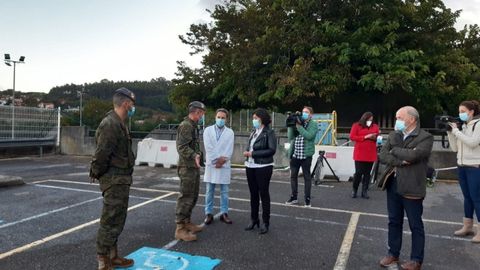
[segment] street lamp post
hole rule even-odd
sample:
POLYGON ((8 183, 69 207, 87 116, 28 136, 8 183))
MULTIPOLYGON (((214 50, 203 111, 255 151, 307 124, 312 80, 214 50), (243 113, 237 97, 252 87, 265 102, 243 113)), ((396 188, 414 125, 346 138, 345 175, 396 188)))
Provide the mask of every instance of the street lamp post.
POLYGON ((17 62, 18 64, 25 63, 24 60, 25 60, 25 56, 21 56, 18 61, 14 60, 11 59, 9 54, 4 54, 4 58, 5 64, 10 67, 12 62, 13 64, 13 78, 12 107, 12 128, 11 132, 12 138, 13 140, 15 137, 14 133, 15 134, 14 130, 15 126, 15 84, 16 66, 17 62))
POLYGON ((82 86, 82 88, 78 93, 80 97, 79 115, 80 117, 80 127, 82 126, 82 122, 83 100, 83 94, 85 91, 85 86, 82 86))

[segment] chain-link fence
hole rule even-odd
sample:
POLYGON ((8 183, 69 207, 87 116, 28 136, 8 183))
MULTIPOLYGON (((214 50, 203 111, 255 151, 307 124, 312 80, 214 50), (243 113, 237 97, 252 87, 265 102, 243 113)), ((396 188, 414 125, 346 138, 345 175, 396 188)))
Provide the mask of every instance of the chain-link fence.
POLYGON ((58 125, 59 123, 59 109, 47 109, 31 107, 5 106, 0 106, 0 142, 5 141, 48 139, 52 140, 56 139, 59 131, 58 125))

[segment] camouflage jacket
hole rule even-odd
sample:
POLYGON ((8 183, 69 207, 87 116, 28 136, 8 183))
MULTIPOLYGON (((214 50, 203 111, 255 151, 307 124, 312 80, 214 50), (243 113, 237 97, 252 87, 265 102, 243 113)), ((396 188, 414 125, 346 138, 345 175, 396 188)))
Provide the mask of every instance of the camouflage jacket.
POLYGON ((195 167, 195 156, 198 155, 202 156, 202 153, 200 149, 199 136, 199 131, 196 123, 186 116, 180 124, 177 131, 176 144, 177 151, 179 155, 179 159, 178 164, 179 167, 195 167))
POLYGON ((110 111, 102 121, 96 131, 95 137, 97 146, 91 164, 90 176, 97 179, 105 174, 118 175, 132 175, 135 158, 134 154, 132 151, 132 142, 130 134, 124 123, 114 111, 110 111))

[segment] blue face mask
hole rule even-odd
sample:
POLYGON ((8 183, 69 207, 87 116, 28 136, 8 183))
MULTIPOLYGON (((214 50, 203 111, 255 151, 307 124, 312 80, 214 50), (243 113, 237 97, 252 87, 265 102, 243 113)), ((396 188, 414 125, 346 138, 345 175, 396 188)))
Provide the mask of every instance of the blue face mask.
POLYGON ((309 114, 305 112, 302 112, 302 118, 303 120, 307 120, 309 118, 309 114))
POLYGON ((205 121, 205 115, 201 115, 203 116, 199 119, 198 124, 199 125, 203 125, 205 121))
POLYGON ((256 119, 254 119, 252 120, 253 126, 253 127, 257 129, 260 128, 260 123, 261 125, 260 120, 256 119))
POLYGON ((466 122, 469 118, 467 113, 465 112, 461 113, 459 113, 459 117, 461 121, 466 122))
POLYGON ((405 125, 405 121, 401 120, 396 120, 395 125, 395 130, 400 131, 404 131, 406 127, 405 125))
POLYGON ((135 108, 133 105, 130 110, 128 110, 127 114, 130 119, 135 113, 135 108))
POLYGON ((216 124, 219 128, 223 128, 225 124, 225 119, 223 119, 217 118, 216 120, 216 124))

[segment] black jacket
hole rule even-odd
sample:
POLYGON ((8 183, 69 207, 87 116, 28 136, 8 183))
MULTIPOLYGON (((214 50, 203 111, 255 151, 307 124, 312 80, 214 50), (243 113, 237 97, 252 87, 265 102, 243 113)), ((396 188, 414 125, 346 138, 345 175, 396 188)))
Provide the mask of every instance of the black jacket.
MULTIPOLYGON (((274 131, 267 126, 265 126, 262 131, 258 136, 255 141, 253 146, 252 157, 256 164, 266 164, 273 163, 274 160, 273 157, 276 151, 277 142, 276 137, 274 131)), ((254 130, 250 135, 247 146, 246 151, 250 151, 250 144, 254 134, 256 134, 254 130)))
POLYGON ((427 164, 432 150, 433 142, 433 136, 427 132, 417 127, 404 141, 402 132, 391 132, 386 143, 382 148, 379 159, 381 163, 387 164, 387 168, 382 174, 387 173, 388 169, 395 166, 397 182, 397 191, 400 195, 405 196, 420 197, 424 198, 426 194, 426 182, 427 164), (403 161, 409 162, 407 165, 403 161))

